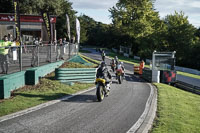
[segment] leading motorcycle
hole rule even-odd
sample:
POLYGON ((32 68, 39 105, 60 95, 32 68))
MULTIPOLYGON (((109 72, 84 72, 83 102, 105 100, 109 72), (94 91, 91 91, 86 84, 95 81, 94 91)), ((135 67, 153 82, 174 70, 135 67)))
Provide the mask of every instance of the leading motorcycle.
POLYGON ((98 101, 101 102, 104 98, 104 97, 109 95, 111 82, 106 82, 106 80, 102 78, 97 78, 95 83, 96 85, 96 93, 98 101))

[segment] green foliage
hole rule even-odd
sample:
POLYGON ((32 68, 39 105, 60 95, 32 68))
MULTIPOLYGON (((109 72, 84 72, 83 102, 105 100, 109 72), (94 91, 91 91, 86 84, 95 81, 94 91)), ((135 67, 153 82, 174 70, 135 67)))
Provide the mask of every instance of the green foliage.
POLYGON ((107 43, 110 42, 109 37, 109 25, 104 24, 100 22, 97 22, 93 19, 85 15, 82 15, 78 17, 80 21, 81 27, 81 43, 84 44, 88 44, 100 46, 107 46, 107 43))
MULTIPOLYGON (((88 16, 83 14, 78 17, 81 25, 81 32, 80 43, 84 45, 91 45, 100 47, 113 48, 113 47, 119 49, 120 45, 131 47, 134 55, 138 55, 142 58, 151 58, 153 50, 162 51, 176 51, 176 65, 193 68, 200 69, 200 64, 199 60, 200 58, 199 54, 200 46, 200 29, 197 30, 194 26, 189 23, 188 18, 183 12, 171 14, 166 16, 165 18, 161 20, 158 13, 154 9, 154 4, 155 0, 118 0, 115 6, 109 9, 111 14, 110 18, 112 19, 113 24, 109 24, 109 25, 98 22, 88 16)), ((24 0, 20 2, 20 10, 21 14, 33 14, 40 15, 40 10, 44 9, 49 11, 51 15, 56 15, 57 19, 56 27, 57 33, 57 37, 60 38, 67 37, 67 33, 66 18, 65 14, 68 14, 70 19, 71 32, 71 36, 76 36, 75 27, 76 11, 72 7, 72 3, 67 0, 24 0)), ((1 7, 0 12, 4 12, 6 13, 13 12, 13 0, 4 0, 0 2, 1 7)))
POLYGON ((144 37, 149 35, 153 33, 155 29, 154 28, 154 20, 158 20, 158 13, 154 11, 152 6, 152 2, 148 0, 142 0, 144 1, 138 0, 119 0, 115 7, 112 7, 109 11, 111 12, 111 16, 114 24, 116 28, 118 28, 124 33, 122 34, 127 34, 135 38, 144 37))
POLYGON ((186 60, 190 59, 189 56, 191 48, 195 45, 199 39, 195 37, 196 29, 193 25, 192 26, 189 22, 187 17, 185 17, 183 12, 178 13, 176 12, 172 15, 167 15, 165 19, 164 20, 167 26, 167 32, 166 39, 168 43, 165 47, 164 49, 168 50, 169 51, 176 51, 177 63, 179 65, 183 65, 186 63, 190 63, 186 60))
POLYGON ((83 14, 84 15, 80 15, 78 18, 80 22, 81 28, 81 33, 80 42, 83 44, 87 44, 89 39, 90 37, 91 39, 93 35, 92 34, 93 27, 94 29, 96 26, 96 21, 88 16, 83 14))
MULTIPOLYGON (((20 8, 20 14, 35 15, 40 15, 42 10, 48 11, 50 15, 55 15, 57 18, 56 28, 57 30, 57 34, 59 38, 67 37, 66 22, 66 12, 69 16, 71 25, 71 34, 75 36, 75 21, 76 15, 75 17, 76 11, 74 11, 72 7, 72 3, 67 0, 20 0, 19 4, 20 8)), ((5 13, 14 12, 13 1, 14 0, 2 0, 4 1, 0 1, 0 6, 1 4, 0 11, 0 12, 5 13)))
POLYGON ((122 45, 132 47, 133 51, 133 53, 137 55, 137 54, 144 57, 148 57, 151 56, 152 51, 156 49, 155 48, 159 47, 157 46, 158 44, 155 39, 152 38, 155 37, 162 31, 162 27, 163 23, 159 18, 158 14, 159 13, 154 11, 152 1, 146 0, 140 1, 142 0, 119 0, 115 7, 110 8, 111 16, 113 23, 114 27, 120 34, 118 38, 118 42, 122 41, 121 42, 120 45, 122 45))

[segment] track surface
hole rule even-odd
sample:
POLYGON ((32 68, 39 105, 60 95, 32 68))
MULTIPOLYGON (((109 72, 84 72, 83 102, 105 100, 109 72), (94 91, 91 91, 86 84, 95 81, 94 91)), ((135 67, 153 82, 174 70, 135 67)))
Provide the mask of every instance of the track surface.
MULTIPOLYGON (((102 102, 97 102, 96 97, 96 90, 92 90, 88 92, 81 94, 69 99, 38 110, 0 123, 0 133, 17 132, 24 133, 29 132, 34 133, 38 132, 47 133, 63 132, 70 133, 124 133, 129 130, 142 114, 145 108, 146 102, 149 96, 150 92, 150 87, 146 83, 140 82, 138 78, 133 77, 131 73, 127 73, 126 78, 122 84, 118 84, 114 78, 111 88, 111 92, 109 96, 105 98, 102 102)), ((95 53, 88 55, 94 58, 100 58, 100 56, 95 53)), ((129 68, 129 65, 124 66, 129 68)))

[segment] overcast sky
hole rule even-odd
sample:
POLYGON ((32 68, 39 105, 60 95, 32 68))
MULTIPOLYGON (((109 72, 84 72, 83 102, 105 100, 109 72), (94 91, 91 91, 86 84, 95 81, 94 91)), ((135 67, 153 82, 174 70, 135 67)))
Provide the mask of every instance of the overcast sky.
MULTIPOLYGON (((191 24, 192 24, 197 27, 200 27, 200 0, 156 0, 155 4, 154 6, 157 11, 159 11, 160 17, 163 18, 167 15, 169 14, 173 14, 175 10, 179 12, 182 11, 183 11, 188 18, 191 24)), ((83 14, 84 14, 93 18, 94 20, 99 21, 105 23, 111 23, 111 19, 109 18, 110 14, 107 10, 116 4, 118 0, 68 0, 73 3, 72 8, 73 6, 74 10, 78 11, 78 15, 83 14)))

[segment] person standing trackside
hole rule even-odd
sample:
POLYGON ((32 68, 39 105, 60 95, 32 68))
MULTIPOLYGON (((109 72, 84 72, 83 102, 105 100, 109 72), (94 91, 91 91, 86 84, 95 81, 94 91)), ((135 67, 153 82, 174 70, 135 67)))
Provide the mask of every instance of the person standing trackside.
POLYGON ((75 44, 75 36, 72 36, 71 43, 74 44, 75 44))
POLYGON ((60 37, 58 44, 57 43, 56 56, 56 61, 60 61, 58 60, 61 59, 61 51, 62 43, 63 43, 61 38, 60 37))
POLYGON ((103 49, 102 54, 102 60, 105 61, 105 57, 106 55, 103 49))
POLYGON ((38 59, 38 49, 39 43, 38 38, 34 38, 33 41, 32 55, 31 66, 32 67, 36 66, 35 62, 36 63, 38 59))
POLYGON ((64 60, 64 54, 66 53, 66 49, 67 43, 66 38, 63 38, 63 40, 61 48, 61 59, 64 60))
POLYGON ((8 69, 9 57, 8 56, 9 46, 11 46, 14 44, 12 42, 8 41, 8 37, 5 35, 2 42, 1 40, 0 43, 0 47, 3 47, 1 48, 0 49, 0 61, 2 72, 0 73, 4 74, 7 74, 8 73, 8 69))

